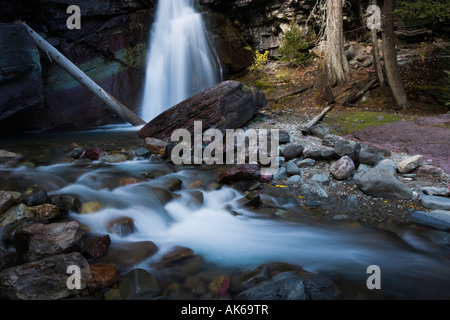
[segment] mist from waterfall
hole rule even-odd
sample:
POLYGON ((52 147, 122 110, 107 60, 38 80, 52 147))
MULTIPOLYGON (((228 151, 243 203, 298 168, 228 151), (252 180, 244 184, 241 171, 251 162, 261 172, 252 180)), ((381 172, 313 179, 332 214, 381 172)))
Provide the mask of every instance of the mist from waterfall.
POLYGON ((194 9, 194 0, 162 0, 158 2, 155 21, 152 28, 149 53, 147 64, 146 77, 141 116, 145 121, 149 121, 176 104, 196 94, 213 86, 219 82, 221 77, 220 64, 217 59, 213 48, 209 43, 206 30, 200 13, 194 9))

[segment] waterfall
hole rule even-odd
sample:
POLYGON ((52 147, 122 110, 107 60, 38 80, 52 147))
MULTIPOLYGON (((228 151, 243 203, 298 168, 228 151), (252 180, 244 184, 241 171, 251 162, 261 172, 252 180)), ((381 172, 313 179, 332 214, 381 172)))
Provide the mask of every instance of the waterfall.
POLYGON ((155 20, 152 28, 147 66, 141 117, 146 121, 150 121, 164 111, 182 101, 217 84, 220 79, 220 67, 213 49, 209 43, 201 14, 194 9, 194 0, 159 0, 155 20))

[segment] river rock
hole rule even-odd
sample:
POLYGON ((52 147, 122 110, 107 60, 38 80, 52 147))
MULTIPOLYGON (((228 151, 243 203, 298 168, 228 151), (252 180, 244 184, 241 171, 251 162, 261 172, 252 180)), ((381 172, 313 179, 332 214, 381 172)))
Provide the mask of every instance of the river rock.
POLYGON ((284 167, 280 167, 277 171, 273 176, 273 179, 276 181, 282 180, 286 178, 287 176, 287 171, 286 167, 282 166, 284 167))
POLYGON ((124 270, 128 270, 137 264, 154 255, 158 251, 158 247, 151 241, 141 241, 139 242, 126 242, 124 243, 112 242, 105 253, 99 258, 98 257, 98 262, 112 263, 116 264, 120 272, 123 272, 124 270))
POLYGON ((312 159, 313 158, 310 158, 301 160, 295 162, 296 166, 299 168, 313 167, 316 163, 316 160, 312 159))
POLYGON ((322 139, 327 135, 330 134, 331 129, 329 127, 318 124, 311 127, 310 130, 311 134, 322 139))
POLYGON ((44 190, 33 189, 29 189, 24 193, 21 196, 18 200, 18 202, 22 203, 30 207, 40 205, 46 203, 47 199, 47 192, 44 190))
POLYGON ((300 174, 300 169, 296 164, 294 161, 295 160, 291 160, 287 162, 285 166, 286 166, 286 171, 288 175, 289 176, 296 175, 300 174))
POLYGON ((49 197, 49 202, 54 205, 58 207, 59 210, 62 215, 70 213, 79 213, 81 210, 81 202, 78 196, 76 195, 54 195, 49 197))
POLYGON ((167 153, 169 143, 163 140, 150 137, 146 137, 144 141, 144 146, 151 152, 149 153, 160 155, 164 157, 168 156, 168 151, 167 153))
POLYGON ((34 214, 30 209, 29 207, 24 204, 20 204, 18 205, 13 207, 8 210, 4 213, 0 215, 0 227, 3 227, 15 222, 18 221, 29 218, 34 218, 34 214))
POLYGON ((412 190, 406 185, 400 182, 392 171, 388 169, 374 167, 366 171, 357 172, 353 177, 356 184, 363 192, 374 197, 381 198, 399 200, 408 200, 412 199, 412 190))
POLYGON ((449 175, 442 169, 438 167, 430 165, 421 165, 417 170, 416 174, 418 178, 427 179, 435 181, 442 181, 446 182, 449 181, 449 175))
POLYGON ((194 253, 192 249, 186 247, 182 247, 178 246, 163 256, 158 263, 154 264, 154 267, 159 268, 161 268, 172 267, 186 259, 194 257, 194 253))
POLYGON ((301 156, 303 152, 304 148, 305 147, 299 144, 288 144, 283 150, 282 154, 286 161, 288 161, 296 158, 301 156))
POLYGON ((339 180, 343 180, 351 176, 351 174, 355 171, 355 167, 354 163, 350 157, 348 156, 343 156, 343 157, 339 159, 339 160, 332 164, 329 170, 331 174, 335 179, 339 180))
POLYGON ((260 167, 256 164, 244 164, 240 165, 234 166, 223 171, 218 175, 218 183, 229 183, 238 181, 242 180, 257 179, 260 177, 260 167))
POLYGON ((119 281, 120 275, 116 265, 112 264, 102 263, 94 263, 90 265, 90 269, 92 276, 88 283, 88 289, 91 294, 95 293, 112 286, 119 281))
POLYGON ((176 129, 185 129, 194 134, 194 121, 202 121, 202 131, 212 128, 220 130, 233 129, 237 129, 241 127, 248 121, 261 109, 268 104, 263 93, 257 89, 244 86, 242 83, 232 80, 227 80, 222 82, 211 88, 183 101, 175 106, 164 112, 150 122, 139 131, 139 136, 144 139, 150 137, 168 141, 176 129))
POLYGON ((127 161, 128 159, 127 155, 123 153, 117 152, 116 153, 112 153, 101 157, 101 159, 103 162, 112 163, 118 163, 127 161))
POLYGON ((113 233, 118 235, 121 237, 125 237, 133 233, 134 233, 135 228, 134 221, 132 218, 128 217, 119 217, 121 218, 116 218, 112 220, 107 223, 107 229, 109 233, 113 233))
POLYGON ((29 207, 37 219, 38 218, 51 219, 56 217, 60 215, 60 212, 58 207, 54 205, 50 204, 44 204, 37 206, 29 207))
POLYGON ((91 274, 89 265, 85 258, 78 252, 57 255, 9 268, 0 272, 0 296, 4 298, 15 300, 54 300, 67 298, 80 293, 86 289, 91 278, 91 274), (68 289, 68 280, 71 274, 67 272, 70 266, 76 266, 80 268, 80 288, 68 289))
POLYGON ((431 227, 437 229, 446 231, 450 231, 450 211, 436 210, 431 212, 417 211, 413 212, 410 216, 408 216, 409 221, 419 224, 431 227))
POLYGON ((285 184, 290 186, 291 185, 297 185, 301 183, 301 176, 299 175, 294 175, 290 177, 286 180, 285 184))
POLYGON ((119 289, 122 299, 127 300, 145 300, 153 298, 157 296, 161 293, 161 289, 156 279, 151 274, 146 271, 142 269, 134 269, 128 273, 120 280, 119 289))
POLYGON ((231 279, 231 291, 235 293, 239 293, 244 291, 254 286, 259 283, 272 278, 270 265, 266 264, 263 264, 251 270, 246 270, 231 279))
POLYGON ((236 299, 239 300, 305 300, 306 298, 304 286, 299 276, 293 272, 283 272, 274 276, 272 279, 263 281, 244 291, 237 295, 236 299))
POLYGON ((12 194, 8 191, 6 191, 0 190, 0 214, 6 211, 12 206, 15 204, 15 200, 12 194))
POLYGON ((330 179, 328 175, 326 174, 314 174, 311 178, 311 182, 320 184, 321 185, 329 185, 330 181, 330 179))
POLYGON ((423 164, 425 158, 421 155, 416 155, 414 156, 409 158, 402 161, 398 164, 398 171, 401 173, 407 173, 413 170, 423 164))
POLYGON ((79 249, 84 232, 78 222, 74 221, 67 222, 55 223, 45 225, 40 223, 32 224, 15 231, 14 242, 17 252, 23 255, 26 260, 30 261, 51 255, 65 253, 79 249))
POLYGON ((421 189, 426 195, 435 196, 444 196, 442 197, 449 196, 450 192, 448 188, 428 187, 425 187, 421 189))
POLYGON ((109 234, 98 236, 97 236, 87 241, 84 246, 83 255, 87 258, 85 259, 97 258, 103 255, 106 251, 111 243, 111 240, 109 234))
POLYGON ((106 153, 104 149, 99 147, 93 147, 88 149, 83 153, 82 158, 87 159, 94 161, 96 161, 100 159, 102 157, 106 155, 106 153))
POLYGON ((338 142, 346 141, 346 139, 340 136, 332 134, 328 134, 324 136, 322 140, 322 143, 324 146, 335 147, 335 144, 338 142))
POLYGON ((423 195, 421 198, 421 203, 424 207, 432 209, 441 210, 450 210, 450 198, 435 196, 423 195))
POLYGON ((99 202, 93 201, 88 201, 90 202, 83 203, 81 207, 81 214, 88 214, 97 212, 101 210, 102 210, 102 206, 99 202))
POLYGON ((335 142, 334 149, 334 153, 340 157, 348 156, 354 162, 360 161, 359 160, 359 154, 361 149, 361 145, 358 143, 346 140, 340 140, 335 142))
POLYGON ((371 147, 367 147, 363 148, 359 154, 359 163, 368 165, 373 166, 375 165, 384 158, 383 156, 377 148, 371 147))

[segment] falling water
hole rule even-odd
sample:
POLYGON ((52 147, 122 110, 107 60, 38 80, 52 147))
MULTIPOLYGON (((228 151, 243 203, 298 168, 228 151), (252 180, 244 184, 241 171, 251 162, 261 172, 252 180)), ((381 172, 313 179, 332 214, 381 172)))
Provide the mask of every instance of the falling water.
POLYGON ((156 19, 153 25, 150 44, 150 49, 147 64, 146 81, 141 115, 144 120, 150 121, 164 111, 187 98, 213 86, 217 83, 220 77, 220 68, 212 48, 209 43, 201 14, 194 10, 194 0, 164 0, 159 1, 156 14, 156 19))

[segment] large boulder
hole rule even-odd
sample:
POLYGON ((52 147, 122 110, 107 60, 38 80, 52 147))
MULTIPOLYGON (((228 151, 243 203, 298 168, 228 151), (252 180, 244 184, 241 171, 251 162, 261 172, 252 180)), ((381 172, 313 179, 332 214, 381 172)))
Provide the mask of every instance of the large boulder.
POLYGON ((257 89, 244 86, 242 83, 231 80, 221 82, 215 86, 192 97, 185 100, 161 114, 150 122, 139 131, 139 136, 144 139, 150 137, 165 140, 169 140, 176 129, 184 129, 189 130, 193 135, 194 131, 194 122, 198 121, 202 121, 202 130, 206 130, 211 128, 222 130, 239 128, 249 120, 261 109, 266 106, 267 102, 263 93, 257 89))
POLYGON ((91 276, 90 268, 88 263, 84 257, 78 252, 52 256, 38 261, 31 262, 6 269, 0 272, 0 297, 15 300, 52 300, 63 299, 80 293, 86 289, 91 276), (80 275, 78 284, 74 281, 76 285, 73 287, 69 277, 80 275), (74 266, 78 267, 80 272, 76 274, 72 272, 68 272, 69 268, 74 266))
POLYGON ((400 182, 393 171, 385 168, 370 168, 372 169, 357 172, 353 178, 357 186, 365 193, 374 197, 380 198, 381 197, 386 199, 401 200, 401 199, 408 200, 412 199, 412 190, 406 185, 400 182))

